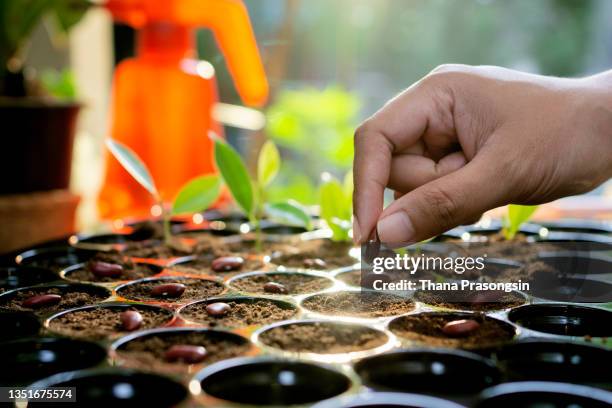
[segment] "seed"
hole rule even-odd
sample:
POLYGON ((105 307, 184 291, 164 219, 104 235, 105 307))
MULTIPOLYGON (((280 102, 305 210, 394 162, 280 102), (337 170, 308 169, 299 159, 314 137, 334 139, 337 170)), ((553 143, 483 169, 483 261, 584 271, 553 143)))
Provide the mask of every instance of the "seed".
POLYGON ((93 262, 90 268, 94 275, 101 277, 116 277, 120 276, 123 272, 123 266, 118 264, 114 264, 106 262, 96 261, 98 262, 93 262))
POLYGON ((154 296, 159 297, 170 297, 174 298, 179 297, 185 292, 186 286, 182 284, 176 283, 169 283, 165 284, 161 284, 157 285, 151 289, 150 293, 154 296))
POLYGON ((62 298, 60 295, 54 294, 45 294, 33 296, 23 301, 22 306, 29 308, 40 308, 54 305, 60 302, 62 298))
POLYGON ((173 345, 165 352, 164 357, 166 361, 173 362, 182 361, 189 364, 193 364, 201 362, 207 356, 207 352, 205 348, 201 346, 189 345, 173 345))
POLYGON ((447 322, 442 329, 443 333, 451 337, 461 337, 466 336, 478 329, 480 325, 477 321, 469 319, 463 319, 447 322))
POLYGON ((279 283, 273 282, 269 282, 264 285, 264 291, 268 293, 281 294, 287 294, 288 292, 286 288, 286 287, 279 283))
POLYGON ((309 268, 318 268, 322 269, 326 267, 327 265, 325 261, 319 258, 309 258, 303 260, 304 266, 305 266, 309 268))
POLYGON ((237 256, 227 256, 223 257, 220 257, 213 260, 211 266, 212 269, 217 272, 224 272, 237 270, 241 268, 244 263, 244 258, 237 256))
POLYGON ((212 303, 207 305, 206 308, 206 312, 211 316, 217 317, 221 317, 225 315, 231 310, 231 306, 229 304, 221 302, 215 302, 217 303, 212 303))
POLYGON ((131 310, 121 312, 120 317, 121 323, 124 330, 129 331, 137 330, 141 325, 143 321, 142 315, 137 311, 131 310))

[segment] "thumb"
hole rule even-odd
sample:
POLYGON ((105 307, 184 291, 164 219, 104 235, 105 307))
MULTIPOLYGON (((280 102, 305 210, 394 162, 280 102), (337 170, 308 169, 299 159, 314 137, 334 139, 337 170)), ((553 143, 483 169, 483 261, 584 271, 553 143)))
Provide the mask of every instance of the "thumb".
POLYGON ((477 156, 465 166, 454 172, 423 185, 399 198, 383 211, 377 224, 378 235, 381 241, 390 244, 412 244, 432 237, 474 219, 484 212, 503 204, 508 190, 499 175, 504 173, 495 170, 489 163, 496 163, 477 156))

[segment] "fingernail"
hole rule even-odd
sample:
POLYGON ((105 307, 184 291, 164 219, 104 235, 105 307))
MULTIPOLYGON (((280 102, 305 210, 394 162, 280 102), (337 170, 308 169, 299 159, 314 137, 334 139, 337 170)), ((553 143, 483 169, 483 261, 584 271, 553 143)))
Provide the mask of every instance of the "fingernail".
POLYGON ((361 234, 359 224, 356 216, 353 216, 353 241, 356 245, 361 243, 361 234))
POLYGON ((398 211, 380 220, 377 225, 378 234, 381 242, 392 244, 409 244, 414 243, 415 230, 407 214, 403 211, 398 211))

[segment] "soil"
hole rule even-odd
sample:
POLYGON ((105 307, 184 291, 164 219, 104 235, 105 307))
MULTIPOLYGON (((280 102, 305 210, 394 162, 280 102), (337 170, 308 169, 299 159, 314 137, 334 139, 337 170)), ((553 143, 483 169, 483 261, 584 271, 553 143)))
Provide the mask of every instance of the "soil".
POLYGON ((177 361, 172 363, 165 361, 164 354, 171 346, 184 344, 202 346, 207 350, 207 356, 202 363, 207 365, 212 363, 246 354, 251 348, 250 343, 239 341, 234 337, 219 335, 211 335, 204 332, 193 332, 166 333, 154 335, 149 335, 143 338, 137 338, 122 345, 117 351, 119 356, 129 361, 128 365, 150 370, 162 370, 169 367, 183 368, 189 364, 177 361))
POLYGON ((131 283, 117 290, 117 294, 122 297, 132 300, 147 301, 161 301, 171 303, 184 303, 189 300, 203 299, 218 295, 224 290, 224 286, 219 282, 203 279, 178 278, 176 279, 156 279, 131 283), (152 288, 160 284, 168 284, 175 283, 186 285, 186 289, 182 295, 176 298, 164 298, 152 296, 150 293, 152 288))
POLYGON ((231 286, 236 289, 243 292, 261 294, 271 294, 264 290, 265 283, 274 282, 283 285, 287 290, 287 294, 293 295, 300 294, 315 293, 331 287, 334 283, 330 280, 322 277, 299 273, 267 273, 263 274, 258 274, 242 277, 232 281, 231 286))
POLYGON ((312 240, 301 241, 294 246, 287 246, 276 251, 272 258, 272 263, 292 268, 302 268, 324 270, 334 269, 353 265, 359 261, 355 258, 349 255, 349 251, 352 247, 352 244, 340 242, 336 242, 326 239, 316 239, 312 240))
POLYGON ((136 263, 129 259, 117 253, 100 253, 85 264, 85 267, 74 271, 66 275, 66 278, 79 281, 98 282, 111 282, 133 280, 149 277, 159 273, 158 268, 141 263, 136 263), (120 265, 124 268, 121 275, 117 277, 102 277, 93 273, 91 269, 95 262, 105 262, 120 265))
POLYGON ((563 248, 553 243, 545 242, 527 242, 524 238, 508 241, 502 239, 498 240, 493 236, 489 236, 489 242, 477 243, 460 243, 452 249, 465 255, 474 257, 487 255, 487 258, 507 259, 524 263, 528 263, 534 261, 541 252, 551 252, 563 250, 563 248))
POLYGON ((256 257, 249 255, 242 255, 234 253, 223 253, 219 251, 213 254, 204 255, 183 264, 178 264, 168 269, 187 274, 197 274, 227 276, 240 273, 260 270, 264 269, 266 265, 260 257, 256 257), (244 263, 240 269, 224 272, 226 271, 213 271, 211 268, 211 264, 213 260, 222 256, 240 256, 244 259, 244 263))
POLYGON ((496 291, 472 291, 467 290, 463 291, 417 291, 414 299, 431 306, 457 310, 482 311, 487 311, 507 309, 519 306, 526 303, 525 298, 519 294, 514 292, 496 291))
POLYGON ((217 317, 209 315, 206 311, 206 306, 211 302, 202 302, 191 305, 185 308, 180 312, 181 316, 185 318, 209 327, 217 327, 238 328, 253 325, 263 325, 290 319, 297 314, 297 308, 283 308, 273 301, 266 299, 256 299, 248 298, 243 300, 220 299, 215 301, 227 303, 231 308, 226 315, 217 317))
POLYGON ((15 293, 10 300, 1 303, 0 307, 17 311, 26 311, 33 312, 39 316, 50 314, 69 309, 87 305, 91 305, 106 299, 106 297, 77 290, 53 288, 43 288, 39 289, 22 290, 15 293), (61 299, 59 303, 45 307, 37 308, 36 309, 25 307, 21 304, 26 300, 31 297, 44 294, 52 294, 61 295, 61 299))
POLYGON ((163 259, 167 259, 196 254, 201 254, 210 252, 214 247, 218 247, 222 245, 222 239, 213 235, 204 233, 200 233, 193 236, 187 236, 173 237, 172 241, 168 244, 158 241, 131 242, 120 252, 125 256, 140 258, 163 259))
POLYGON ((322 354, 329 354, 354 352, 372 349, 381 346, 387 342, 387 337, 384 333, 365 326, 347 325, 341 325, 325 322, 314 322, 312 323, 295 323, 272 328, 262 333, 258 338, 266 345, 288 351, 297 352, 308 352, 322 354))
POLYGON ((131 332, 125 331, 122 326, 120 316, 122 312, 130 310, 139 312, 143 318, 141 325, 138 330, 150 329, 161 326, 172 320, 173 316, 172 312, 165 310, 133 307, 127 308, 100 307, 92 309, 82 310, 67 313, 51 320, 49 325, 50 329, 70 337, 99 340, 121 333, 126 334, 131 332))
POLYGON ((359 270, 354 270, 352 271, 344 272, 337 275, 336 278, 350 286, 359 287, 360 287, 361 283, 361 271, 359 270))
POLYGON ((415 305, 410 299, 394 295, 377 292, 366 292, 356 291, 354 292, 342 292, 328 293, 311 296, 304 300, 302 305, 307 309, 317 313, 333 315, 346 316, 365 318, 373 318, 398 315, 412 311, 415 305))
POLYGON ((468 349, 483 348, 498 345, 512 340, 515 334, 511 327, 482 314, 467 315, 460 315, 449 313, 421 313, 421 314, 402 316, 391 322, 389 329, 399 337, 429 346, 437 347, 460 348, 468 349), (463 337, 448 337, 441 329, 449 322, 462 319, 474 319, 481 325, 470 334, 463 337))

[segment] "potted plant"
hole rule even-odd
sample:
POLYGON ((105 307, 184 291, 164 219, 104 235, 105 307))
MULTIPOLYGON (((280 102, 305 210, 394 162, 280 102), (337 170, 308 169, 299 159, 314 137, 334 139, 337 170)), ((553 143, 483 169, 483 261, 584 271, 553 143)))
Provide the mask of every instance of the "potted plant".
POLYGON ((0 122, 3 128, 0 149, 0 170, 5 176, 0 183, 0 194, 19 193, 67 188, 69 184, 73 141, 76 118, 81 105, 75 101, 75 95, 70 73, 44 77, 35 75, 32 69, 25 68, 23 61, 29 38, 35 27, 42 21, 56 33, 67 33, 82 17, 90 4, 87 0, 3 0, 0 4, 0 122))

